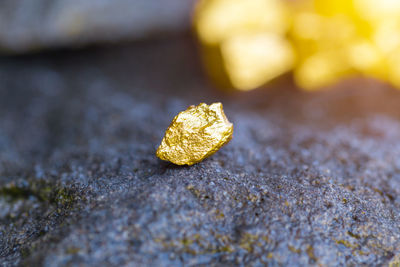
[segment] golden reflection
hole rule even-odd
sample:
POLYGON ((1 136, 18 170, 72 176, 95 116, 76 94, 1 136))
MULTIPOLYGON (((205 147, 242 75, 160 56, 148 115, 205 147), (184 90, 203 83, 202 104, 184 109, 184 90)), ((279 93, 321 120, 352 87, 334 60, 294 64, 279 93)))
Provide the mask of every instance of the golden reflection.
POLYGON ((315 90, 356 75, 363 75, 386 81, 400 88, 400 0, 299 0, 295 1, 283 0, 200 0, 194 18, 194 25, 203 49, 203 53, 207 69, 211 76, 220 84, 242 90, 249 90, 260 86, 286 72, 293 71, 295 81, 302 89, 315 90))
POLYGON ((279 0, 203 0, 197 5, 195 17, 195 27, 203 47, 205 63, 212 77, 220 84, 228 87, 232 86, 241 90, 249 90, 260 86, 292 68, 294 61, 294 53, 289 42, 285 37, 289 27, 289 19, 288 10, 285 4, 279 0))
POLYGON ((222 42, 221 47, 222 56, 230 80, 234 87, 243 90, 249 90, 257 87, 289 70, 292 67, 294 55, 289 43, 279 35, 268 33, 260 33, 258 34, 245 34, 232 37, 222 42))

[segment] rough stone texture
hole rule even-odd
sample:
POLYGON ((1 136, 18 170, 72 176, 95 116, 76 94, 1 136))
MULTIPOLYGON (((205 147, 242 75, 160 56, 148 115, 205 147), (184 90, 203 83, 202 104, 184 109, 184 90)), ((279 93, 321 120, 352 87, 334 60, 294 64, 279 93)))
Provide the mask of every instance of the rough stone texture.
POLYGON ((158 36, 187 30, 190 25, 190 16, 195 0, 171 0, 165 1, 143 0, 92 0, 88 1, 74 0, 1 0, 0 5, 0 51, 18 53, 46 48, 65 46, 77 46, 101 42, 114 42, 122 40, 132 40, 147 38, 151 36, 158 36))
POLYGON ((26 57, 1 58, 0 66, 0 266, 57 266, 133 266, 221 266, 228 265, 263 266, 266 262, 273 266, 342 266, 377 265, 386 264, 398 254, 400 233, 400 121, 400 93, 370 81, 353 81, 339 85, 334 90, 312 94, 297 92, 287 81, 271 85, 271 89, 242 94, 223 95, 214 90, 203 80, 191 41, 182 39, 74 52, 59 52, 26 57), (166 128, 175 114, 193 103, 222 101, 227 116, 235 125, 234 137, 230 143, 209 159, 190 167, 178 167, 158 160, 154 154, 166 128))

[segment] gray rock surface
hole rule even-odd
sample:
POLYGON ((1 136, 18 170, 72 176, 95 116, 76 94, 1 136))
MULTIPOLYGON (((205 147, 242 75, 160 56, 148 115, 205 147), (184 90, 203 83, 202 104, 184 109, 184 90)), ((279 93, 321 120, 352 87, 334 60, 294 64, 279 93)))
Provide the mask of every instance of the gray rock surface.
POLYGON ((92 0, 88 1, 74 0, 1 0, 0 5, 0 51, 11 53, 19 53, 46 48, 63 47, 71 47, 104 42, 115 42, 123 40, 135 40, 185 31, 190 27, 190 18, 195 0, 171 0, 165 1, 143 0, 92 0))
POLYGON ((32 56, 1 58, 0 63, 0 266, 11 266, 238 266, 338 266, 385 265, 398 255, 400 232, 400 109, 400 93, 370 81, 355 81, 344 83, 333 90, 312 94, 295 91, 289 82, 275 83, 271 88, 244 94, 223 94, 213 89, 204 79, 191 40, 180 39, 82 51, 49 53, 32 56), (158 160, 153 154, 174 114, 190 105, 203 101, 210 103, 217 100, 223 102, 227 116, 235 125, 234 139, 208 160, 190 167, 178 167, 158 160))

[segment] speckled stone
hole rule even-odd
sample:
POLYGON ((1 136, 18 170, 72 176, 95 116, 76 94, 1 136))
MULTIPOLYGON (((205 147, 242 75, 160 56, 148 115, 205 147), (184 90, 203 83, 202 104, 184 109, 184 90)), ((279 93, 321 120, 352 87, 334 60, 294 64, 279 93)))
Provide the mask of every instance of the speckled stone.
POLYGON ((400 93, 372 81, 350 81, 328 91, 312 94, 295 91, 289 82, 274 83, 269 90, 260 90, 246 94, 223 95, 212 89, 204 79, 191 40, 177 39, 90 50, 0 59, 0 266, 124 266, 221 266, 232 265, 255 266, 295 266, 316 265, 337 266, 384 265, 397 258, 400 238, 400 93), (235 124, 235 136, 229 144, 208 159, 196 165, 180 167, 160 161, 153 154, 173 116, 193 103, 211 102, 223 101, 226 115, 235 124))

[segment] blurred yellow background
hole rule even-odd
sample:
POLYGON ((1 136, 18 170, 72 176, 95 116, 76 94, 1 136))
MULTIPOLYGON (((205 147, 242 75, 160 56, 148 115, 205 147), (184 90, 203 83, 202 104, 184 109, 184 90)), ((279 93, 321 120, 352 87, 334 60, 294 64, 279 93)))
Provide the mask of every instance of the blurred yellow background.
POLYGON ((286 73, 292 71, 296 84, 301 88, 308 90, 316 90, 333 84, 341 80, 361 75, 375 78, 389 83, 400 89, 400 1, 396 0, 285 0, 200 0, 196 6, 194 18, 194 27, 200 41, 206 69, 215 82, 220 86, 245 90, 257 88, 286 73))

